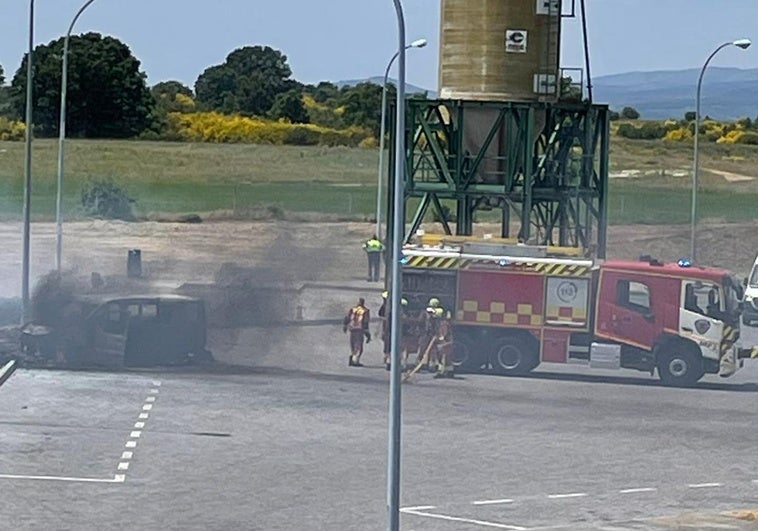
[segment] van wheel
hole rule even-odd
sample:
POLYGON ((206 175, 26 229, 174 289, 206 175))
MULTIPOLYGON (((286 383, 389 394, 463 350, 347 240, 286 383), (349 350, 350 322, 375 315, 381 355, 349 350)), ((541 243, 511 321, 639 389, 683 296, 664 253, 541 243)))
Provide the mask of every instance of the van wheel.
POLYGON ((692 346, 680 341, 676 341, 662 346, 657 356, 657 364, 659 376, 662 382, 667 386, 682 387, 688 387, 693 386, 696 382, 702 378, 705 372, 703 361, 700 355, 692 346))
POLYGON ((522 375, 527 373, 534 369, 539 363, 536 350, 528 343, 522 339, 517 337, 511 337, 498 340, 495 344, 490 356, 490 362, 495 373, 506 375, 522 375))

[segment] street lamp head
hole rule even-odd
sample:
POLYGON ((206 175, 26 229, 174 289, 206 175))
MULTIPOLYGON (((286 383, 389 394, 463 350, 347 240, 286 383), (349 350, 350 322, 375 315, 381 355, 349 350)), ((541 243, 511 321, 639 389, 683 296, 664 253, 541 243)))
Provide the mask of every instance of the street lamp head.
POLYGON ((742 49, 746 49, 752 45, 750 44, 752 44, 750 39, 744 38, 745 39, 740 39, 733 42, 732 44, 742 49))
POLYGON ((427 44, 427 40, 423 38, 421 38, 410 43, 410 47, 418 48, 422 48, 426 46, 427 44))

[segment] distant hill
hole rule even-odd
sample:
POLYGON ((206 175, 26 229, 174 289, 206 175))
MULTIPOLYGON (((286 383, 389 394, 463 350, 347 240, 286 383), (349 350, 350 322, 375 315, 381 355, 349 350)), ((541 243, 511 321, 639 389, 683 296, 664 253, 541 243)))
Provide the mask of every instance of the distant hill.
MULTIPOLYGON (((640 112, 643 119, 682 118, 686 111, 695 111, 697 82, 700 68, 674 71, 632 72, 593 78, 593 100, 598 103, 607 103, 615 110, 619 110, 625 106, 632 106, 640 112)), ((758 69, 745 69, 714 67, 709 67, 705 74, 701 96, 701 113, 717 119, 730 120, 746 117, 755 118, 758 114, 758 69)))
MULTIPOLYGON (((334 83, 340 88, 347 86, 353 86, 359 84, 359 83, 370 82, 381 86, 383 82, 383 76, 376 76, 364 79, 344 80, 336 82, 334 83)), ((406 83, 406 91, 409 95, 421 93, 426 93, 428 98, 436 98, 436 92, 420 87, 416 86, 412 84, 406 83)), ((390 78, 387 82, 397 85, 397 80, 390 78)))
MULTIPOLYGON (((683 118, 686 112, 695 110, 697 81, 700 73, 700 68, 670 71, 633 72, 593 77, 593 98, 596 103, 608 103, 615 111, 627 106, 632 106, 640 112, 643 119, 683 118)), ((758 118, 758 69, 748 69, 709 67, 704 78, 701 99, 702 113, 716 119, 733 120, 743 117, 758 118)), ((335 83, 340 87, 347 85, 352 86, 362 82, 371 82, 381 85, 383 77, 377 76, 366 79, 344 80, 335 83)), ((408 84, 407 89, 408 94, 427 93, 428 98, 436 98, 435 91, 408 84)))

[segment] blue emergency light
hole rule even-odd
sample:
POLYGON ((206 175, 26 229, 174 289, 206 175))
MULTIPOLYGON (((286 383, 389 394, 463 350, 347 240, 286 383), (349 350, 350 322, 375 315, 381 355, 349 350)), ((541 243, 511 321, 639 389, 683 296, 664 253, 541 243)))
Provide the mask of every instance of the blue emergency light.
POLYGON ((690 259, 686 258, 680 258, 677 263, 679 267, 685 268, 690 267, 692 266, 690 259))

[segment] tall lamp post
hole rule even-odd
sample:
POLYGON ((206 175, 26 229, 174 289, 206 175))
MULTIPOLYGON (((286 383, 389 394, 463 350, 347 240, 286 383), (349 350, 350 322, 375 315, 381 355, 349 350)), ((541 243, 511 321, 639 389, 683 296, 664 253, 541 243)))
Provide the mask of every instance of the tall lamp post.
POLYGON ((70 37, 76 22, 87 7, 92 4, 95 0, 88 0, 78 11, 71 22, 64 40, 62 60, 62 72, 58 150, 57 179, 56 214, 56 270, 60 274, 62 265, 62 239, 63 233, 62 228, 63 218, 62 203, 63 187, 64 165, 64 147, 66 132, 67 73, 68 65, 68 53, 70 37))
POLYGON ((400 526, 401 400, 401 374, 399 344, 400 331, 399 322, 401 288, 400 281, 400 262, 404 229, 403 196, 404 176, 406 160, 405 145, 405 102, 406 48, 405 21, 401 0, 393 0, 396 12, 398 25, 398 79, 395 130, 395 166, 393 202, 393 229, 390 241, 391 247, 390 339, 391 343, 391 359, 389 413, 388 470, 387 484, 388 504, 388 530, 399 531, 400 526))
POLYGON ((22 321, 27 322, 30 317, 30 225, 31 191, 32 140, 32 100, 33 70, 32 66, 34 38, 34 0, 30 0, 29 21, 29 37, 27 61, 27 74, 25 126, 25 169, 23 215, 22 287, 22 321))
POLYGON ((691 218, 690 223, 691 227, 690 242, 690 260, 694 263, 696 259, 697 246, 696 241, 697 205, 698 183, 699 157, 698 144, 699 146, 699 134, 701 99, 701 93, 703 78, 708 65, 715 55, 724 48, 731 46, 736 46, 744 50, 748 48, 751 44, 751 39, 740 39, 733 41, 723 43, 710 54, 703 66, 699 76, 697 87, 694 139, 694 157, 692 177, 691 206, 691 218))
MULTIPOLYGON (((375 233, 377 238, 381 239, 381 205, 382 189, 384 173, 384 141, 386 133, 386 128, 385 124, 386 120, 387 90, 388 78, 392 65, 399 55, 399 51, 393 55, 386 68, 383 80, 382 89, 381 117, 379 155, 379 162, 377 184, 376 209, 376 226, 375 233)), ((424 48, 427 44, 427 40, 422 38, 414 41, 404 47, 405 50, 412 48, 424 48)))

